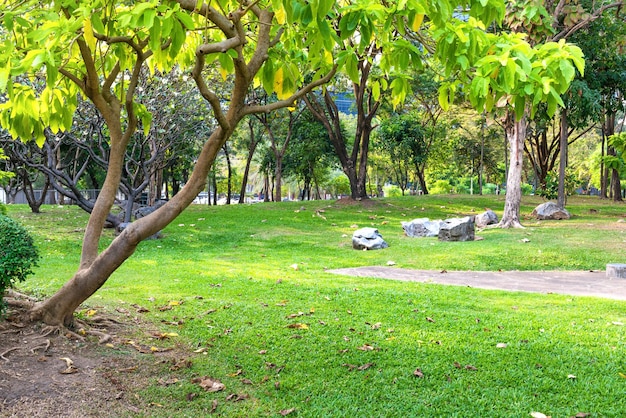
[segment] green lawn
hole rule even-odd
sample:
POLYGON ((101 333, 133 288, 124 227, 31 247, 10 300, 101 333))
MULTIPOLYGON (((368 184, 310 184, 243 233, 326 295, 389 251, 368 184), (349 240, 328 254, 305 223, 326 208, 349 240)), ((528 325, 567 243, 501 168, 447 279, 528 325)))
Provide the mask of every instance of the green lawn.
MULTIPOLYGON (((206 416, 217 399, 217 412, 225 416, 280 416, 278 412, 296 408, 291 417, 524 417, 536 410, 553 417, 569 417, 584 411, 594 417, 626 417, 626 312, 623 302, 594 298, 508 292, 330 275, 324 269, 396 263, 399 267, 440 270, 604 270, 606 263, 623 261, 626 244, 626 207, 592 198, 571 198, 567 207, 574 216, 570 221, 524 220, 525 230, 488 229, 477 234, 485 239, 461 244, 403 237, 400 221, 421 217, 435 219, 479 213, 489 206, 501 216, 503 197, 423 196, 380 200, 364 206, 322 202, 266 204, 215 207, 193 206, 163 232, 163 240, 146 241, 86 305, 109 312, 120 306, 134 313, 136 303, 150 311, 139 314, 164 332, 179 335, 162 341, 137 336, 146 344, 162 347, 174 344, 182 345, 193 365, 173 372, 168 364, 138 396, 150 416, 206 416), (380 251, 356 251, 351 248, 353 225, 377 227, 391 247, 380 251), (225 384, 225 391, 211 393, 203 391, 192 378, 210 376, 225 384), (178 382, 166 386, 160 382, 176 378, 178 382), (243 400, 227 400, 230 394, 240 395, 243 400), (188 401, 190 392, 199 395, 188 401)), ((41 215, 29 214, 26 207, 11 206, 8 213, 32 230, 43 257, 35 276, 23 286, 36 294, 50 294, 70 277, 77 265, 85 215, 73 207, 45 207, 41 215)), ((525 196, 521 214, 528 215, 541 199, 525 196)), ((127 352, 129 346, 119 345, 109 350, 127 352)), ((111 231, 105 231, 105 241, 112 239, 111 231)))

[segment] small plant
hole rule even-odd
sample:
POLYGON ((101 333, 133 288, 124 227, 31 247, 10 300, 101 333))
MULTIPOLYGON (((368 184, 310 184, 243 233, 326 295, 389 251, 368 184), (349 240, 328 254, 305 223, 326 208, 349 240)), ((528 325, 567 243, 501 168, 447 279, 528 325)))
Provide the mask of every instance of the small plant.
POLYGON ((4 215, 0 215, 0 314, 4 311, 5 305, 1 297, 6 289, 14 286, 16 282, 24 281, 28 275, 33 274, 32 268, 36 266, 39 256, 37 249, 31 236, 26 229, 12 219, 4 215))

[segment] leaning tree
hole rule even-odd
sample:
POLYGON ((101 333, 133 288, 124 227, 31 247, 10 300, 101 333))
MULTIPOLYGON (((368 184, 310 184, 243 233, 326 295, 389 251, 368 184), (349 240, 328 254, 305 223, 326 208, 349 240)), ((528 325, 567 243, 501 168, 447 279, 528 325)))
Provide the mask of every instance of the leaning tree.
POLYGON ((254 2, 227 0, 206 3, 186 0, 177 1, 105 2, 98 0, 80 2, 72 1, 26 1, 16 2, 2 1, 0 17, 4 23, 0 36, 3 47, 0 53, 0 89, 7 97, 1 105, 0 123, 16 138, 43 143, 45 128, 55 132, 70 129, 78 94, 92 102, 106 122, 109 138, 108 170, 85 229, 80 264, 74 276, 49 298, 31 307, 30 318, 55 326, 72 326, 74 310, 102 286, 114 271, 134 252, 141 241, 166 226, 187 207, 204 187, 209 170, 218 152, 230 137, 239 121, 250 114, 270 111, 289 106, 300 96, 328 81, 335 71, 332 54, 333 38, 322 35, 320 28, 328 28, 329 12, 334 3, 328 0, 301 2, 275 0, 254 2), (168 71, 174 68, 189 68, 200 93, 210 106, 217 125, 197 156, 196 165, 184 188, 157 211, 131 224, 104 251, 99 251, 100 235, 118 190, 127 146, 138 128, 150 125, 150 114, 140 99, 138 84, 142 73, 146 68, 150 71, 168 71), (266 106, 247 102, 248 91, 256 83, 277 94, 279 100, 266 106), (220 97, 212 87, 216 82, 205 78, 207 67, 219 68, 224 80, 231 87, 227 97, 220 97), (45 79, 45 87, 40 93, 18 79, 24 75, 45 79), (303 85, 302 73, 314 74, 309 82, 303 85))

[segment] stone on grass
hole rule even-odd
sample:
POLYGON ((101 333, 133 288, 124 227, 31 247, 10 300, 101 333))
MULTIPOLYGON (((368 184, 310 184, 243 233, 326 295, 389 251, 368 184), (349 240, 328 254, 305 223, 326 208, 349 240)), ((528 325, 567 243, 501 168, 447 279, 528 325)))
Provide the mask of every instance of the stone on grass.
POLYGON ((367 227, 356 230, 353 234, 352 241, 353 249, 364 250, 370 250, 383 249, 388 247, 388 244, 384 240, 382 236, 376 228, 367 227))
POLYGON ((444 221, 440 220, 436 220, 430 221, 429 218, 419 218, 408 222, 402 222, 402 226, 406 235, 409 237, 434 237, 438 236, 440 228, 444 221))
POLYGON ((552 202, 546 202, 536 207, 533 211, 531 215, 539 220, 564 220, 570 219, 571 215, 565 208, 560 208, 556 203, 552 202))
POLYGON ((439 232, 439 240, 444 241, 473 241, 475 236, 475 225, 473 217, 468 216, 463 218, 453 218, 444 220, 439 232))
POLYGON ((612 263, 606 265, 606 276, 609 278, 613 278, 626 279, 626 264, 612 263))
MULTIPOLYGON (((132 223, 129 222, 123 222, 118 225, 116 229, 116 235, 118 235, 132 223)), ((145 240, 149 240, 158 239, 162 238, 162 235, 161 231, 157 231, 156 233, 146 238, 145 240)))
POLYGON ((481 214, 475 216, 475 226, 479 228, 483 228, 489 225, 498 224, 498 218, 495 212, 491 210, 488 210, 481 214))

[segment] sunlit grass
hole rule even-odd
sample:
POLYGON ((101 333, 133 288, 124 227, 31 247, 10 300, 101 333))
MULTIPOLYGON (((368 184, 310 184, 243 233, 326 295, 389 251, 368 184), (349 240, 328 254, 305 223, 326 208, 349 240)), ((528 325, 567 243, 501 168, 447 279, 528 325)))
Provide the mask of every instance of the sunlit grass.
MULTIPOLYGON (((143 242, 137 251, 87 304, 106 311, 121 307, 154 323, 160 330, 180 335, 169 340, 148 342, 155 345, 181 344, 193 367, 174 371, 164 364, 161 376, 154 376, 153 384, 136 392, 147 416, 206 416, 217 399, 217 412, 225 416, 278 416, 279 411, 296 408, 295 416, 320 417, 386 416, 391 417, 518 417, 537 410, 553 417, 568 417, 584 411, 594 416, 619 417, 626 412, 625 310, 623 302, 583 297, 519 293, 331 275, 325 269, 370 265, 386 265, 391 259, 399 267, 441 270, 603 270, 607 262, 621 262, 626 248, 624 206, 589 198, 570 199, 568 208, 574 216, 571 221, 541 222, 526 218, 524 230, 489 229, 479 232, 482 241, 451 243, 403 237, 400 222, 418 217, 441 218, 479 213, 488 206, 501 216, 503 197, 427 196, 378 201, 368 205, 345 205, 332 202, 283 203, 225 207, 191 207, 163 231, 164 239, 143 242), (391 246, 386 250, 368 252, 351 250, 353 226, 376 226, 391 246), (226 390, 216 393, 205 393, 191 378, 208 375, 224 382, 226 390), (238 402, 226 400, 233 393, 249 397, 238 402), (168 386, 158 383, 172 376, 180 381, 168 386), (133 304, 147 308, 150 312, 137 314, 133 304), (419 367, 424 377, 413 375, 419 367), (189 402, 190 392, 199 395, 189 402)), ((10 215, 24 223, 35 235, 43 257, 36 275, 26 283, 26 289, 49 295, 76 270, 86 216, 73 207, 45 207, 42 215, 29 214, 26 207, 10 207, 10 215)), ((525 197, 521 214, 528 216, 541 199, 525 197)), ((113 238, 112 231, 104 231, 105 243, 113 238)))

